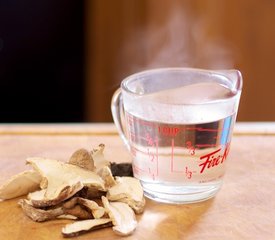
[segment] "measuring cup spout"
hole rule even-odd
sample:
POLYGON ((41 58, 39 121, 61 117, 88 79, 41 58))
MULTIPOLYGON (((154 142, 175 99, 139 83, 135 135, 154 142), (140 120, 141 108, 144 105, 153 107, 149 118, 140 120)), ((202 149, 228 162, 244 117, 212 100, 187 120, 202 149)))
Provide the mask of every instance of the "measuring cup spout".
POLYGON ((243 84, 241 72, 237 70, 233 69, 231 70, 222 70, 216 71, 220 74, 224 76, 230 81, 231 85, 231 90, 235 92, 236 90, 237 92, 242 90, 242 86, 243 84))

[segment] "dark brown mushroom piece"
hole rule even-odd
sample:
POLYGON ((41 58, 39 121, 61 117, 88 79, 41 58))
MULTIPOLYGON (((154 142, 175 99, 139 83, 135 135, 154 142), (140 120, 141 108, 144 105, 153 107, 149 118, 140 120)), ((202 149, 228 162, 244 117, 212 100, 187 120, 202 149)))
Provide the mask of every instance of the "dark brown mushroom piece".
POLYGON ((110 168, 113 175, 114 176, 129 176, 133 177, 133 174, 132 163, 121 163, 111 162, 110 168))

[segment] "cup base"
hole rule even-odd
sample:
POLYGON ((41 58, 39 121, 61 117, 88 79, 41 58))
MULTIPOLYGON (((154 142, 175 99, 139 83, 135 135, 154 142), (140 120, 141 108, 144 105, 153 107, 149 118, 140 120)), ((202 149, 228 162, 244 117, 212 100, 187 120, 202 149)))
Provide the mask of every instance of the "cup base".
POLYGON ((199 202, 204 201, 211 198, 215 196, 220 189, 222 185, 222 181, 214 182, 216 183, 209 184, 187 185, 189 186, 181 185, 157 183, 148 183, 141 181, 143 188, 145 196, 155 201, 160 202, 174 204, 186 204, 199 202))

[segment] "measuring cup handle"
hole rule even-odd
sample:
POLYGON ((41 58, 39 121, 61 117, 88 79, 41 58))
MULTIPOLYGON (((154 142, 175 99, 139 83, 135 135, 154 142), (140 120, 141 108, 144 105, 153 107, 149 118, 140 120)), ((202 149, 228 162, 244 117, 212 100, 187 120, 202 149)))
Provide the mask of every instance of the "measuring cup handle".
POLYGON ((123 106, 123 100, 121 90, 119 87, 113 95, 111 102, 111 110, 114 122, 122 139, 128 150, 130 150, 130 146, 128 140, 126 136, 125 125, 125 114, 123 106))

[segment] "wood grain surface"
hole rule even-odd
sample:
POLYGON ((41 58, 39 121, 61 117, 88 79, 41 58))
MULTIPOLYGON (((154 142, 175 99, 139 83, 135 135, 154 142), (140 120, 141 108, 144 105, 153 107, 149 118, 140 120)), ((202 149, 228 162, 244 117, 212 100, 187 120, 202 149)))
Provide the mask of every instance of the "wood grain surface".
MULTIPOLYGON (((215 240, 258 239, 275 239, 275 160, 275 134, 261 134, 258 130, 257 134, 234 134, 223 187, 216 197, 204 202, 194 204, 182 205, 162 204, 147 199, 145 212, 138 216, 138 227, 132 235, 122 239, 188 239, 192 240, 207 239, 215 240)), ((103 142, 106 146, 105 155, 108 160, 117 162, 130 161, 130 156, 113 127, 109 125, 88 125, 66 126, 60 125, 44 126, 28 125, 30 126, 2 125, 0 129, 0 184, 4 182, 7 178, 28 168, 25 164, 25 159, 32 156, 47 157, 66 161, 77 147, 92 148, 103 142)), ((25 216, 17 203, 20 198, 0 202, 0 239, 7 240, 49 240, 62 239, 61 228, 71 220, 57 220, 40 223, 35 223, 25 216)), ((111 228, 98 230, 75 238, 79 240, 90 239, 121 239, 122 237, 115 235, 111 228)))

